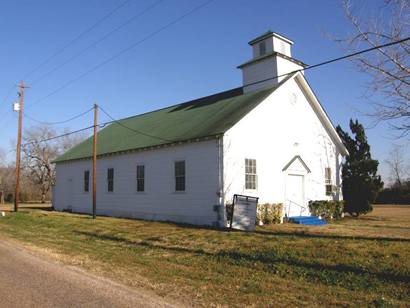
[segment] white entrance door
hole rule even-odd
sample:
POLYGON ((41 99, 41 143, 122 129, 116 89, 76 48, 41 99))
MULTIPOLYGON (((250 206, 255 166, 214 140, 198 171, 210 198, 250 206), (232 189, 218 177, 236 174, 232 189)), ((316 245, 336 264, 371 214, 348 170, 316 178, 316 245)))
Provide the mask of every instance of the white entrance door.
POLYGON ((304 199, 304 176, 295 174, 288 174, 286 177, 286 198, 285 207, 286 205, 285 211, 288 216, 296 216, 305 215, 306 213, 304 199))

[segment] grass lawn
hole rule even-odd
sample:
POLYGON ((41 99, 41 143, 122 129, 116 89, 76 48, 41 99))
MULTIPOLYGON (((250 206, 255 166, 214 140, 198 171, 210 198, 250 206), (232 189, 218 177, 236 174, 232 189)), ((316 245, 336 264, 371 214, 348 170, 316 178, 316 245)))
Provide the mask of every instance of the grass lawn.
POLYGON ((18 213, 7 212, 5 217, 0 217, 0 236, 9 237, 65 263, 78 266, 129 285, 150 289, 160 295, 188 305, 218 306, 222 305, 237 306, 370 306, 381 307, 410 305, 410 206, 375 206, 374 212, 358 219, 346 218, 340 222, 318 227, 307 227, 289 224, 260 227, 254 233, 220 231, 166 223, 99 217, 94 221, 89 216, 53 212, 42 209, 27 208, 18 213))

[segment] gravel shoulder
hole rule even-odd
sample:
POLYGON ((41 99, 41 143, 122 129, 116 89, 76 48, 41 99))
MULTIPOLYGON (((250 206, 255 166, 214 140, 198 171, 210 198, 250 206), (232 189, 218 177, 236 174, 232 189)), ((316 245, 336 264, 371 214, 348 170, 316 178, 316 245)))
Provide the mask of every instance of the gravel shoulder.
POLYGON ((0 307, 7 307, 122 307, 174 307, 155 295, 145 291, 134 290, 105 278, 98 277, 74 267, 61 264, 38 255, 14 242, 0 238, 0 307))

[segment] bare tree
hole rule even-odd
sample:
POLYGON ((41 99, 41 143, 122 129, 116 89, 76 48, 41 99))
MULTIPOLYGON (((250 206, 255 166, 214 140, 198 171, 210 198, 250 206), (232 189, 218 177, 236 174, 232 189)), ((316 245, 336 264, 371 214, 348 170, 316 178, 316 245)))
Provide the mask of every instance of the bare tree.
POLYGON ((23 162, 22 167, 29 180, 40 190, 41 202, 45 202, 46 198, 55 182, 55 167, 52 161, 58 156, 76 144, 83 139, 82 135, 78 136, 70 135, 54 139, 57 135, 56 131, 48 126, 37 126, 28 128, 24 133, 22 149, 23 155, 23 162), (52 140, 44 141, 51 138, 52 140))
POLYGON ((404 157, 405 155, 403 146, 398 145, 394 145, 389 153, 389 157, 384 162, 389 166, 391 179, 390 177, 392 185, 396 185, 400 187, 402 186, 408 175, 408 166, 406 161, 404 157))
POLYGON ((5 161, 4 157, 0 163, 0 203, 2 203, 3 204, 6 199, 9 201, 11 195, 12 196, 14 192, 15 174, 14 170, 15 172, 14 166, 13 166, 5 161))
POLYGON ((4 166, 6 162, 6 155, 5 151, 1 148, 0 149, 0 166, 4 166))
POLYGON ((50 143, 41 141, 41 140, 51 138, 56 136, 55 131, 46 126, 39 126, 25 131, 22 148, 23 156, 23 163, 22 165, 29 178, 40 190, 41 198, 41 202, 45 202, 47 194, 51 190, 51 186, 54 184, 55 172, 54 166, 52 164, 52 160, 57 156, 57 152, 54 146, 50 143))
MULTIPOLYGON (((372 78, 368 86, 369 93, 382 95, 384 102, 374 102, 374 108, 370 115, 376 118, 376 122, 385 121, 390 124, 393 129, 400 131, 400 137, 410 134, 410 40, 384 48, 380 48, 372 52, 362 54, 352 58, 358 70, 367 74, 372 78)), ((342 0, 343 7, 348 21, 353 27, 353 32, 347 38, 336 39, 349 53, 391 42, 402 40, 410 36, 410 0, 385 0, 385 4, 378 10, 378 15, 371 15, 365 18, 359 18, 349 0, 342 0)))
POLYGON ((3 188, 5 179, 5 175, 4 168, 5 170, 6 157, 5 152, 4 150, 0 148, 0 204, 4 204, 4 188, 3 188))

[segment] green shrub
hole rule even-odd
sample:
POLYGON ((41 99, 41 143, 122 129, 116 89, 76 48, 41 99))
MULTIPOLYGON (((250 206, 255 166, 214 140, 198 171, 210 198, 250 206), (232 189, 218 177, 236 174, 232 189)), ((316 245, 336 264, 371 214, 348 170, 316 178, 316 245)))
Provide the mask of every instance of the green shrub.
POLYGON ((265 224, 280 223, 282 222, 283 214, 283 204, 279 203, 280 204, 272 204, 267 203, 263 204, 258 204, 257 207, 256 224, 265 224))
POLYGON ((317 200, 315 201, 310 201, 309 204, 309 209, 312 215, 317 216, 319 216, 326 219, 341 219, 344 211, 344 201, 337 201, 321 200, 317 200))

